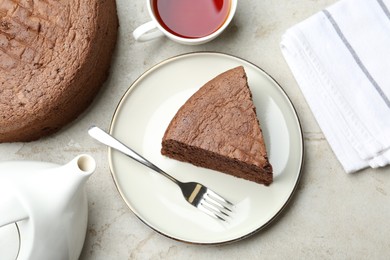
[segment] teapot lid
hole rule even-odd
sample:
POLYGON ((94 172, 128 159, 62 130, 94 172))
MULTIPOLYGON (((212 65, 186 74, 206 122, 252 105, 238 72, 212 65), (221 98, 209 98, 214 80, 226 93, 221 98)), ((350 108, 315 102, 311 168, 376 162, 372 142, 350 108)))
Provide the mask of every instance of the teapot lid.
POLYGON ((17 258, 19 252, 20 246, 20 235, 18 227, 16 223, 15 224, 11 224, 4 226, 0 228, 0 259, 8 259, 13 260, 17 258))

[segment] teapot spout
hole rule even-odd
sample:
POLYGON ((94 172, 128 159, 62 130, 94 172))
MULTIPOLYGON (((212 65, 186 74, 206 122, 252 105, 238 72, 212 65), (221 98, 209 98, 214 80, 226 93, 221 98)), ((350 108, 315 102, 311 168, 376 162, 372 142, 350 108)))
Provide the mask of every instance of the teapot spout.
POLYGON ((4 193, 2 191, 2 195, 0 198, 0 228, 6 225, 23 220, 27 219, 29 217, 27 212, 20 201, 17 196, 10 187, 5 187, 4 185, 3 189, 6 189, 4 193))
POLYGON ((79 189, 82 189, 87 180, 92 174, 96 168, 96 163, 94 159, 90 155, 82 154, 77 156, 69 162, 63 166, 53 170, 58 172, 56 180, 58 182, 60 178, 64 183, 68 183, 63 188, 62 192, 57 192, 62 195, 62 197, 57 200, 66 203, 70 201, 71 197, 75 195, 79 189))
POLYGON ((74 180, 78 183, 82 183, 82 182, 87 180, 91 174, 95 171, 96 167, 96 163, 93 157, 89 155, 85 154, 82 154, 77 156, 69 162, 62 167, 60 171, 62 171, 65 175, 66 176, 73 176, 74 180))
POLYGON ((71 166, 71 167, 76 166, 76 170, 78 171, 84 176, 88 177, 95 171, 96 167, 96 163, 94 159, 89 155, 85 154, 81 154, 73 159, 69 164, 74 166, 71 166))

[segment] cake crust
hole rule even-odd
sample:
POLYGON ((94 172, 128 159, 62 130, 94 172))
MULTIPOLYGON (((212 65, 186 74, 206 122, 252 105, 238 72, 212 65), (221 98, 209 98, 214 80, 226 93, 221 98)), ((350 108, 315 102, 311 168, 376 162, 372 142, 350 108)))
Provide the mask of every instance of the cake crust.
POLYGON ((87 1, 74 0, 62 1, 49 0, 45 1, 17 1, 5 0, 0 2, 0 142, 31 141, 55 132, 63 126, 74 119, 87 108, 107 77, 113 51, 116 43, 118 23, 115 0, 87 1))
POLYGON ((272 167, 269 162, 263 136, 256 113, 244 68, 241 66, 222 73, 202 86, 178 111, 170 123, 163 137, 161 153, 171 158, 219 171, 262 184, 269 185, 272 181, 272 167))

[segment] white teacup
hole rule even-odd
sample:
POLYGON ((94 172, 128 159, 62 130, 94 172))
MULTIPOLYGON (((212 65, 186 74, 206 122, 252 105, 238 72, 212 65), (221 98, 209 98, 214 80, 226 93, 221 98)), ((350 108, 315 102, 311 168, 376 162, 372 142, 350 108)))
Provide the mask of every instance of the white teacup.
POLYGON ((202 44, 210 41, 214 39, 222 33, 230 23, 233 18, 237 8, 237 4, 238 0, 230 0, 230 8, 227 14, 226 18, 220 27, 213 32, 205 36, 200 37, 196 38, 188 38, 179 36, 172 33, 165 29, 159 22, 153 9, 152 5, 154 0, 146 0, 147 8, 152 19, 152 20, 146 23, 141 25, 134 30, 133 35, 135 39, 140 42, 148 41, 165 35, 169 38, 174 41, 182 44, 193 45, 202 44))

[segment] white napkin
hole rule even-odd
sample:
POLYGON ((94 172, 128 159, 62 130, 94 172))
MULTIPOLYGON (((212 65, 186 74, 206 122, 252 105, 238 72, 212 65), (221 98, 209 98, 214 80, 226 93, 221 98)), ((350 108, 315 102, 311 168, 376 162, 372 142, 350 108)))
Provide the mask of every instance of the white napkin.
POLYGON ((390 0, 342 0, 287 30, 282 39, 281 46, 282 52, 299 85, 304 96, 325 136, 346 172, 354 172, 367 167, 376 168, 390 164, 390 0))

